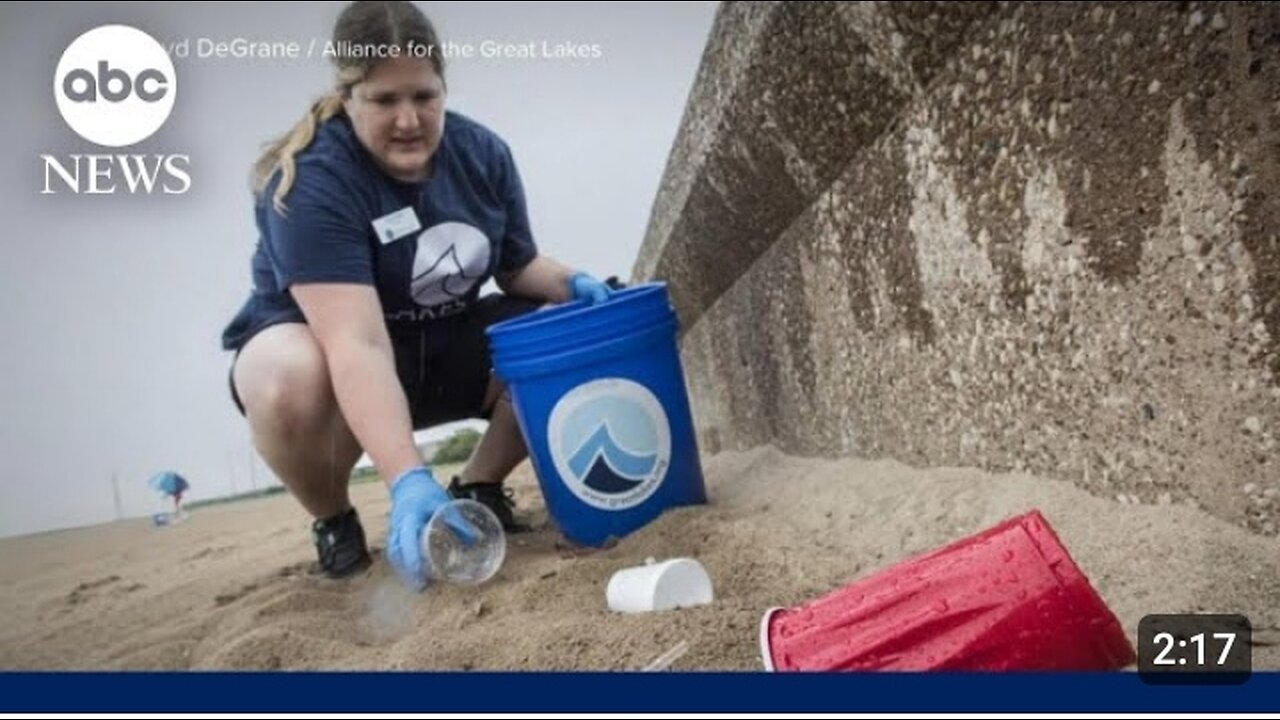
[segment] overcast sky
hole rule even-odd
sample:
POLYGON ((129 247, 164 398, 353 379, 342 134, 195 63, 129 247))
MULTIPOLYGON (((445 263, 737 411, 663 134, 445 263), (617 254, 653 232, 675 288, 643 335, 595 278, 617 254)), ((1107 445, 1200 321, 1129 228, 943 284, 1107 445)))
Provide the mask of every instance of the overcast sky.
MULTIPOLYGON (((0 136, 0 200, 4 225, 0 242, 0 337, 5 349, 0 374, 0 536, 108 521, 116 516, 111 477, 116 476, 125 516, 145 515, 165 507, 145 485, 152 472, 172 468, 191 479, 195 499, 247 491, 274 481, 251 449, 246 424, 227 399, 228 356, 219 349, 220 333, 249 290, 249 262, 255 239, 247 177, 261 144, 286 130, 331 83, 330 67, 321 59, 175 58, 179 90, 171 117, 155 135, 123 152, 190 155, 191 190, 183 196, 41 194, 45 170, 39 156, 110 152, 81 139, 61 120, 52 93, 54 71, 62 52, 76 36, 101 24, 135 25, 165 44, 197 40, 324 41, 344 3, 283 3, 101 3, 0 5, 0 71, 4 77, 6 129, 0 136)), ((603 277, 630 273, 715 12, 715 3, 420 3, 445 40, 478 48, 484 42, 597 44, 599 59, 449 59, 449 106, 491 127, 510 143, 526 185, 534 232, 543 252, 603 277)))

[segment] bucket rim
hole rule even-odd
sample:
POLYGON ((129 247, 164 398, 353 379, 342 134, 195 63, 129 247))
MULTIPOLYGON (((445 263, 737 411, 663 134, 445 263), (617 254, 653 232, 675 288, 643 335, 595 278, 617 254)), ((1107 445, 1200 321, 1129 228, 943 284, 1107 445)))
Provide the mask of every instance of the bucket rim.
MULTIPOLYGON (((596 364, 615 359, 625 350, 630 350, 643 345, 660 334, 674 333, 677 327, 674 318, 667 318, 662 321, 628 333, 621 337, 604 339, 597 338, 585 344, 572 347, 550 355, 518 355, 512 358, 497 352, 493 354, 494 370, 509 383, 560 372, 571 359, 591 358, 584 364, 596 364)), ((573 366, 584 366, 582 362, 573 362, 573 366)))
POLYGON ((759 629, 759 641, 763 663, 765 667, 766 672, 777 672, 772 656, 771 643, 769 637, 769 629, 773 616, 786 609, 780 606, 776 606, 770 608, 765 611, 761 619, 759 629))
POLYGON ((630 301, 644 298, 665 291, 666 282, 651 282, 614 291, 605 302, 593 305, 584 300, 577 300, 550 306, 534 312, 528 313, 490 325, 486 329, 486 334, 492 338, 514 332, 526 330, 545 324, 567 321, 571 322, 582 315, 604 309, 621 301, 630 301))
POLYGON ((551 341, 566 345, 594 342, 610 335, 615 336, 620 332, 631 332, 661 321, 672 315, 659 295, 624 303, 608 311, 589 314, 547 316, 489 335, 488 339, 491 351, 495 356, 500 355, 509 360, 523 356, 542 354, 544 345, 551 341))

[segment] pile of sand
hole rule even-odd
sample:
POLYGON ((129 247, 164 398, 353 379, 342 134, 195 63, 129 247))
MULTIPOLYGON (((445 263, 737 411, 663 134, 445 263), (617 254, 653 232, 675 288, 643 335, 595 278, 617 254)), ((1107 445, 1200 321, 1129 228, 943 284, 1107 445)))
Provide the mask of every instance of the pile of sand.
MULTIPOLYGON (((337 583, 314 576, 307 517, 286 495, 197 509, 186 523, 156 529, 146 519, 0 541, 0 668, 640 669, 683 640, 689 648, 672 669, 759 669, 758 622, 765 608, 798 604, 917 553, 949 543, 1028 509, 1039 508, 1133 638, 1142 615, 1158 612, 1238 612, 1250 617, 1256 632, 1255 668, 1280 668, 1280 602, 1280 540, 1250 534, 1190 507, 1120 505, 1062 483, 1020 475, 994 475, 970 469, 914 469, 895 462, 795 458, 766 448, 711 457, 705 463, 710 505, 676 510, 610 549, 586 553, 567 546, 548 523, 532 473, 526 464, 512 480, 518 503, 541 529, 512 537, 506 564, 494 580, 476 589, 435 585, 419 596, 401 589, 380 557, 368 574, 337 583), (612 572, 650 558, 697 557, 713 577, 717 601, 706 607, 641 615, 615 615, 606 610, 604 588, 612 572)), ((352 488, 372 543, 380 547, 385 530, 386 492, 378 483, 352 488)))

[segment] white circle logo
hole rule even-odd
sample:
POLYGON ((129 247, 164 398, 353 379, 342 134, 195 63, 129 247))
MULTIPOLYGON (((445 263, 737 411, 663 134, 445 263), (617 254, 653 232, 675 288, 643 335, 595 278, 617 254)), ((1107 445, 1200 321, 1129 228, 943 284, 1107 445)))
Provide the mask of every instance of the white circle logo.
POLYGON ((650 497, 661 485, 670 463, 671 433, 666 412, 653 393, 640 384, 622 378, 607 378, 582 384, 564 395, 551 411, 547 435, 555 467, 568 488, 582 501, 598 509, 620 511, 635 507, 650 497))
POLYGON ((124 25, 105 25, 78 36, 64 51, 55 71, 54 92, 57 108, 71 129, 88 141, 108 147, 124 147, 140 142, 155 133, 170 116, 177 90, 177 79, 172 61, 162 45, 144 31, 124 25))
POLYGON ((432 307, 465 297, 487 272, 490 260, 490 244, 488 238, 478 229, 468 224, 457 222, 444 222, 426 230, 418 236, 410 290, 413 298, 419 306, 432 307))

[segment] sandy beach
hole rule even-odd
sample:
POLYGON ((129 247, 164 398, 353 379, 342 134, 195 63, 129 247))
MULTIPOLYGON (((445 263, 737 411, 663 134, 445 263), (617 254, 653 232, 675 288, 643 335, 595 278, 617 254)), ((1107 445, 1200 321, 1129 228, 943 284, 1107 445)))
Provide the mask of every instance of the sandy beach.
POLYGON ((1041 511, 1133 638, 1142 615, 1159 612, 1229 612, 1247 615, 1255 630, 1254 669, 1280 669, 1280 540, 1254 535, 1187 505, 1142 506, 1095 497, 1065 483, 1016 474, 995 475, 971 469, 914 469, 893 461, 796 458, 767 447, 704 458, 710 505, 675 510, 609 549, 586 552, 567 545, 548 521, 531 468, 524 464, 511 480, 521 512, 537 530, 511 537, 506 562, 495 579, 479 587, 433 585, 420 596, 401 589, 381 556, 388 498, 380 483, 358 484, 351 490, 375 552, 374 568, 350 580, 330 581, 314 575, 308 518, 286 494, 197 508, 186 522, 162 528, 142 519, 0 541, 0 666, 4 668, 99 669, 486 669, 639 670, 683 640, 689 650, 671 666, 674 670, 762 669, 756 627, 767 607, 796 605, 914 555, 943 545, 1033 508, 1041 511), (685 557, 700 559, 713 579, 717 600, 710 606, 657 613, 618 616, 605 608, 605 587, 612 572, 654 558, 685 557))

